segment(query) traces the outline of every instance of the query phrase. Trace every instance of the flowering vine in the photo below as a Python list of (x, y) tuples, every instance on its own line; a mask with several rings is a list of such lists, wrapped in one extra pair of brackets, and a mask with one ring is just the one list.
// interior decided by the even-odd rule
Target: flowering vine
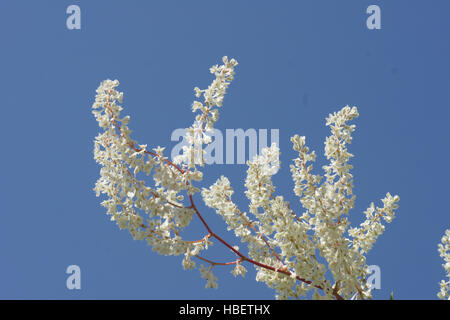
[[(385, 228), (383, 222), (391, 223), (400, 198), (387, 193), (380, 208), (371, 203), (365, 214), (366, 220), (357, 227), (351, 227), (348, 217), (350, 209), (354, 208), (353, 178), (349, 161), (353, 156), (347, 148), (356, 125), (348, 123), (358, 116), (357, 108), (347, 106), (327, 117), (326, 125), (330, 127), (331, 135), (325, 139), (325, 155), (330, 164), (323, 166), (324, 175), (313, 174), (313, 164), (317, 155), (307, 147), (305, 137), (296, 135), (290, 139), (298, 155), (290, 166), (295, 192), (305, 211), (300, 214), (293, 211), (289, 202), (276, 193), (271, 177), (280, 169), (279, 150), (275, 144), (262, 150), (261, 154), (247, 162), (246, 195), (250, 203), (248, 212), (243, 211), (231, 200), (234, 192), (228, 179), (223, 176), (207, 189), (195, 187), (203, 177), (199, 167), (203, 166), (204, 147), (211, 142), (211, 133), (218, 118), (226, 92), (234, 76), (237, 61), (224, 56), (222, 65), (214, 65), (209, 71), (216, 77), (206, 89), (194, 88), (195, 96), (203, 100), (192, 103), (192, 111), (196, 114), (194, 122), (186, 131), (185, 139), (189, 144), (183, 148), (182, 154), (171, 161), (164, 154), (164, 148), (159, 147), (148, 150), (146, 145), (139, 144), (131, 138), (131, 131), (128, 127), (130, 116), (121, 117), (123, 93), (116, 91), (119, 81), (105, 80), (99, 85), (92, 111), (102, 131), (94, 140), (94, 158), (101, 165), (100, 176), (94, 188), (97, 195), (104, 194), (108, 198), (101, 203), (120, 229), (127, 229), (135, 240), (144, 240), (157, 252), (164, 255), (183, 255), (182, 266), (186, 269), (195, 268), (197, 260), (202, 278), (206, 278), (206, 287), (217, 287), (217, 280), (212, 271), (215, 266), (231, 266), (233, 275), (245, 276), (247, 271), (244, 265), (253, 264), (257, 271), (256, 280), (264, 282), (276, 291), (276, 299), (301, 298), (311, 292), (314, 299), (348, 299), (355, 296), (361, 299), (371, 298), (371, 287), (366, 281), (368, 270), (365, 257)], [(207, 206), (221, 216), (230, 229), (249, 248), (246, 254), (213, 231), (193, 200), (199, 194)], [(211, 261), (205, 254), (213, 242), (221, 243), (235, 255), (235, 260), (224, 262)], [(195, 215), (205, 227), (205, 233), (199, 240), (185, 240), (181, 234)], [(152, 175), (153, 183), (150, 187), (144, 177)], [(448, 282), (440, 286), (448, 289)], [(445, 244), (448, 251), (448, 233)], [(448, 264), (448, 254), (446, 254), (446, 271)]]

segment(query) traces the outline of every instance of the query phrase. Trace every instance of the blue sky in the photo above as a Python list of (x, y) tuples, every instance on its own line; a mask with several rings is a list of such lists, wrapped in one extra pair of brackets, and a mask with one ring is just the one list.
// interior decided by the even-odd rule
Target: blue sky
[[(169, 151), (177, 143), (169, 141), (172, 130), (190, 125), (193, 118), (190, 110), (194, 86), (205, 87), (213, 80), (207, 69), (225, 55), (236, 58), (240, 63), (221, 112), (217, 129), (279, 128), (282, 168), (274, 179), (278, 191), (300, 210), (300, 206), (294, 195), (288, 165), (295, 156), (288, 138), (295, 134), (306, 135), (309, 146), (319, 154), (316, 169), (324, 163), (323, 142), (328, 133), (324, 117), (346, 105), (357, 105), (360, 115), (350, 152), (354, 153), (356, 206), (349, 217), (355, 226), (362, 221), (365, 208), (373, 201), (379, 205), (386, 192), (400, 195), (400, 209), (368, 256), (368, 264), (380, 265), (382, 289), (374, 292), (374, 298), (387, 299), (392, 290), (398, 299), (435, 299), (439, 282), (445, 276), (436, 247), (446, 228), (450, 227), (449, 172), (447, 168), (450, 154), (449, 110), (450, 50), (448, 15), (450, 8), (448, 1), (367, 1), (363, 0), (329, 1), (110, 1), (2, 0), (0, 4), (0, 81), (2, 102), (0, 196), (2, 204), (0, 230), (0, 299), (273, 299), (273, 291), (255, 280), (255, 271), (250, 265), (246, 279), (235, 279), (227, 268), (217, 269), (219, 290), (206, 289), (198, 271), (183, 271), (180, 257), (159, 256), (143, 243), (133, 241), (127, 232), (121, 231), (109, 220), (92, 190), (100, 169), (93, 159), (93, 139), (100, 131), (90, 111), (96, 88), (104, 78), (119, 79), (125, 95), (124, 114), (130, 114), (133, 138), (150, 146), (165, 145)], [(201, 186), (207, 187), (223, 174), (229, 178), (236, 192), (234, 199), (244, 211), (248, 204), (244, 196), (245, 165), (212, 165), (204, 170), (205, 178)], [(65, 269), (72, 264), (81, 266), (82, 290), (67, 290)], [(366, 7), (375, 3), (381, 7), (381, 30), (368, 30), (366, 26)], [(233, 244), (239, 244), (212, 210), (200, 206), (211, 225)], [(81, 30), (68, 30), (66, 9), (71, 3), (81, 7)], [(217, 243), (211, 256), (234, 258)], [(190, 234), (204, 234), (201, 225), (194, 220)]]

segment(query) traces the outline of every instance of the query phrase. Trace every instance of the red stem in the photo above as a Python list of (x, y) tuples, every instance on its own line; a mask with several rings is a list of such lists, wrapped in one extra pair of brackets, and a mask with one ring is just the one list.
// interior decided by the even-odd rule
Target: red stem
[[(190, 206), (195, 212), (198, 217), (211, 236), (215, 238), (220, 242), (227, 247), (238, 256), (243, 260), (260, 267), (265, 269), (284, 274), (288, 276), (292, 275), (291, 271), (278, 269), (268, 265), (258, 262), (247, 257), (239, 251), (237, 250), (219, 236), (211, 230), (211, 229), (200, 213), (195, 204), (192, 195), (189, 195), (191, 206)], [(166, 158), (163, 158), (163, 161), (170, 165), (179, 171), (182, 175), (186, 172), (180, 168)], [(296, 279), (307, 284), (313, 283), (296, 275)], [(333, 294), (337, 300), (345, 300), (337, 292), (333, 292)], [(153, 156), (161, 158), (161, 155), (145, 150), (144, 152)], [(142, 151), (142, 149), (137, 148), (131, 143), (128, 145), (136, 152)], [(121, 133), (121, 129), (115, 119), (111, 119), (113, 123), (117, 128)], [(105, 106), (111, 113), (113, 116), (113, 113), (109, 106), (109, 96), (107, 103)], [(323, 287), (315, 285), (316, 288), (323, 290)], [(234, 264), (235, 263), (223, 263), (220, 265)], [(208, 259), (202, 258), (201, 259), (206, 261)], [(215, 263), (211, 261), (210, 263)], [(110, 93), (108, 90), (108, 94)]]

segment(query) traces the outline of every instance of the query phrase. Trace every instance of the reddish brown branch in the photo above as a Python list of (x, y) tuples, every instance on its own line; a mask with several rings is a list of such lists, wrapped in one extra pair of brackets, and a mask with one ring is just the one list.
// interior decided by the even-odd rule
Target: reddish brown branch
[[(246, 225), (252, 229), (265, 243), (266, 245), (271, 251), (274, 257), (278, 260), (280, 264), (284, 267), (284, 265), (281, 259), (269, 243), (264, 235), (264, 234), (257, 230), (252, 221), (251, 221), (237, 208), (236, 207), (237, 212), (246, 223)], [(232, 201), (226, 196), (225, 196), (228, 201)]]
[[(232, 246), (218, 235), (214, 233), (205, 220), (197, 208), (194, 202), (192, 195), (189, 195), (191, 205), (187, 208), (192, 208), (202, 223), (209, 233), (208, 237), (214, 237), (220, 242), (228, 248), (240, 258), (234, 262), (222, 263), (216, 263), (212, 261), (206, 259), (196, 255), (196, 257), (213, 265), (228, 265), (237, 263), (239, 261), (246, 261), (259, 267), (276, 272), (284, 274), (287, 276), (291, 276), (292, 274), (289, 270), (285, 269), (279, 269), (256, 261), (246, 256)], [(169, 160), (156, 153), (146, 150), (144, 150), (144, 153), (160, 158), (169, 165), (173, 167), (177, 170), (182, 174), (186, 172), (180, 168)], [(121, 129), (115, 119), (113, 119), (114, 114), (109, 105), (109, 96), (112, 92), (108, 90), (108, 98), (107, 102), (104, 106), (111, 112), (111, 119), (113, 123), (121, 134)], [(136, 152), (140, 152), (144, 149), (137, 148), (130, 141), (129, 146)], [(337, 292), (335, 289), (333, 292), (334, 297), (338, 300), (345, 300)], [(308, 284), (312, 284), (312, 282), (303, 278), (296, 276), (295, 278), (300, 281)], [(315, 285), (313, 286), (319, 289), (324, 290), (323, 286)], [(141, 227), (146, 227), (145, 225), (141, 225)], [(152, 230), (150, 231), (157, 233), (156, 231)], [(203, 239), (198, 241), (198, 242), (203, 241)], [(202, 122), (205, 121), (203, 117)], [(203, 123), (200, 125), (203, 126)]]
[(235, 260), (235, 261), (220, 263), (222, 262), (215, 262), (208, 259), (202, 257), (198, 255), (193, 256), (205, 262), (209, 263), (213, 266), (218, 265), (226, 266), (229, 265), (233, 265), (238, 263), (242, 261), (241, 259)]

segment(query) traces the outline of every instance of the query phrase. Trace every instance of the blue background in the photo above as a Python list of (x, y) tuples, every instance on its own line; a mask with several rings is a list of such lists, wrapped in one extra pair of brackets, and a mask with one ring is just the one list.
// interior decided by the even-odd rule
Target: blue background
[[(363, 220), (363, 212), (372, 201), (379, 205), (386, 192), (400, 195), (400, 210), (368, 256), (368, 264), (380, 265), (382, 289), (374, 292), (374, 298), (387, 299), (392, 290), (398, 299), (435, 299), (439, 281), (445, 277), (436, 245), (449, 225), (449, 102), (450, 48), (448, 15), (450, 3), (443, 0), (423, 1), (166, 1), (23, 1), (1, 0), (0, 5), (1, 168), (0, 173), (0, 298), (86, 299), (272, 299), (275, 292), (254, 280), (255, 272), (251, 265), (245, 279), (232, 277), (229, 268), (214, 268), (219, 280), (219, 290), (207, 289), (197, 270), (183, 271), (180, 257), (159, 256), (142, 242), (133, 241), (128, 232), (120, 231), (109, 219), (92, 189), (99, 175), (99, 167), (93, 160), (93, 140), (100, 130), (90, 111), (96, 88), (104, 78), (119, 79), (125, 95), (123, 114), (130, 114), (133, 138), (150, 146), (165, 145), (168, 151), (177, 143), (169, 141), (173, 129), (189, 126), (194, 118), (190, 110), (194, 86), (204, 88), (213, 80), (207, 69), (226, 55), (239, 61), (236, 77), (226, 97), (217, 127), (224, 133), (226, 128), (279, 128), (282, 170), (273, 178), (278, 189), (299, 212), (301, 207), (294, 195), (288, 165), (295, 156), (289, 138), (296, 133), (307, 136), (307, 144), (319, 154), (315, 168), (322, 173), (324, 139), (330, 133), (324, 123), (326, 116), (346, 105), (358, 106), (360, 115), (350, 152), (354, 153), (356, 206), (350, 215), (354, 227)], [(207, 187), (223, 174), (229, 177), (236, 192), (234, 198), (242, 210), (248, 210), (243, 183), (246, 167), (242, 165), (213, 165), (204, 170), (205, 178), (201, 186)], [(210, 224), (232, 244), (240, 245), (212, 210), (199, 206)], [(66, 267), (72, 264), (80, 265), (82, 274), (82, 290), (66, 289)], [(66, 9), (71, 3), (81, 6), (82, 30), (66, 29)], [(367, 30), (366, 9), (371, 3), (381, 6), (382, 30)], [(218, 242), (207, 255), (227, 261), (234, 258)], [(204, 235), (204, 229), (194, 220), (189, 235)]]

